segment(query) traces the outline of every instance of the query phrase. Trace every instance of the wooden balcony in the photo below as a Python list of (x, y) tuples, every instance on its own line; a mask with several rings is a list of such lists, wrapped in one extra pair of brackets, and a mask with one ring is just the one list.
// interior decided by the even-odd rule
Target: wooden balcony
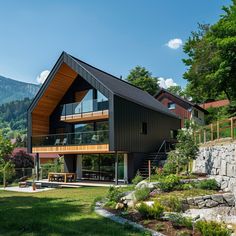
[(49, 153), (68, 154), (75, 154), (98, 153), (109, 153), (109, 144), (97, 144), (95, 145), (81, 145), (75, 146), (77, 145), (69, 146), (52, 146), (34, 147), (32, 149), (32, 153)]
[(71, 123), (76, 122), (89, 121), (104, 120), (109, 118), (109, 111), (107, 110), (103, 110), (101, 111), (89, 112), (76, 114), (70, 115), (61, 116), (60, 120), (66, 122)]

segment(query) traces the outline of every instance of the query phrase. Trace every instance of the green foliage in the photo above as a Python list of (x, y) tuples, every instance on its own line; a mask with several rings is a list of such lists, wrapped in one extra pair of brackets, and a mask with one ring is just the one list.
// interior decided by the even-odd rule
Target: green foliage
[(145, 187), (146, 188), (141, 188), (136, 190), (135, 192), (135, 196), (138, 202), (139, 201), (145, 200), (149, 197), (150, 189), (146, 187)]
[(138, 171), (137, 173), (133, 180), (132, 179), (132, 184), (136, 185), (143, 180), (143, 178)]
[(25, 146), (25, 140), (27, 121), (27, 109), (32, 101), (28, 98), (24, 98), (26, 99), (19, 101), (15, 101), (1, 105), (0, 108), (0, 129), (2, 129), (3, 136), (10, 139), (13, 138), (18, 138), (19, 140), (19, 135), (21, 140), (21, 144), (17, 146)]
[(227, 229), (226, 225), (224, 224), (219, 223), (211, 221), (212, 222), (202, 221), (197, 221), (195, 225), (195, 228), (200, 232), (202, 236), (230, 236), (232, 232), (230, 231), (232, 230)]
[(219, 190), (219, 187), (216, 180), (214, 179), (205, 179), (207, 180), (203, 180), (193, 185), (196, 187), (196, 188), (208, 190)]
[(180, 87), (182, 86), (177, 85), (175, 86), (171, 86), (168, 88), (166, 89), (173, 94), (183, 97), (187, 96), (185, 95), (185, 91)]
[(148, 219), (158, 219), (163, 215), (164, 209), (163, 205), (162, 205), (157, 201), (156, 200), (152, 206), (148, 206), (148, 205), (142, 202), (140, 205), (137, 209), (142, 216), (143, 218)]
[(131, 70), (129, 75), (127, 77), (127, 81), (132, 84), (147, 92), (152, 95), (153, 95), (157, 92), (159, 87), (157, 81), (158, 81), (156, 77), (152, 77), (152, 74), (143, 67), (139, 66), (136, 66), (135, 68)]
[(195, 124), (186, 122), (185, 126), (186, 127), (178, 131), (176, 149), (168, 153), (168, 156), (166, 164), (165, 164), (163, 169), (164, 173), (168, 174), (172, 174), (174, 173), (179, 174), (180, 170), (181, 172), (186, 165), (187, 168), (188, 173), (189, 171), (189, 166), (192, 160), (196, 158), (199, 149), (198, 148), (198, 144), (196, 144), (193, 135), (193, 131), (195, 128)]
[(160, 179), (159, 183), (159, 187), (162, 191), (167, 192), (172, 191), (177, 188), (177, 187), (180, 183), (180, 177), (173, 174), (172, 174), (170, 175), (169, 175)]
[(49, 172), (61, 172), (62, 169), (63, 159), (59, 158), (55, 161), (56, 162), (50, 163), (41, 164), (42, 173), (42, 177), (45, 178), (47, 178)]
[(115, 202), (117, 203), (119, 201), (123, 194), (120, 188), (112, 186), (110, 186), (109, 189), (107, 196), (108, 200), (111, 202)]
[(193, 228), (192, 220), (191, 218), (182, 216), (182, 214), (178, 213), (174, 213), (176, 214), (168, 214), (168, 218), (172, 223), (173, 227), (177, 228), (186, 227), (186, 228), (191, 229)]
[(181, 200), (179, 200), (179, 198), (172, 196), (170, 196), (165, 198), (161, 201), (160, 201), (163, 205), (164, 206), (166, 211), (175, 212), (181, 212), (183, 209), (183, 205)]
[(223, 7), (224, 13), (216, 23), (212, 26), (206, 25), (199, 25), (199, 32), (193, 32), (187, 41), (184, 46), (184, 52), (187, 54), (188, 58), (183, 60), (186, 66), (188, 66), (188, 71), (184, 74), (184, 78), (188, 80), (187, 89), (194, 102), (202, 102), (208, 99), (222, 98), (222, 95), (232, 101), (236, 100), (236, 92), (235, 88), (236, 76), (236, 36), (236, 2), (232, 0), (232, 5), (228, 7)]

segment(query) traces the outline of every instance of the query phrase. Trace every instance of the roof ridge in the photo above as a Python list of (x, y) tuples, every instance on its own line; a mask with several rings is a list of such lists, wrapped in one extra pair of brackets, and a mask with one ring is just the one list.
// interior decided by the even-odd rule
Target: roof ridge
[(75, 57), (70, 54), (67, 55), (69, 55), (76, 60), (77, 60), (89, 66), (90, 66), (95, 69), (110, 76), (111, 76), (116, 79), (132, 86), (144, 92), (147, 92), (145, 91), (144, 91), (137, 86), (132, 84), (125, 80), (119, 78), (109, 73), (94, 66), (86, 62)]

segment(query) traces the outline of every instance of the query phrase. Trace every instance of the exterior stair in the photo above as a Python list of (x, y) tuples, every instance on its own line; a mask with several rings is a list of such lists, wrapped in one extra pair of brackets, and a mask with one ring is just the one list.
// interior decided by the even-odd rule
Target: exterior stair
[(167, 155), (169, 151), (174, 149), (174, 144), (166, 141), (165, 139), (160, 146), (157, 152), (152, 152), (147, 154), (144, 159), (142, 166), (140, 167), (138, 171), (140, 175), (144, 178), (147, 178), (148, 176), (148, 167), (149, 159), (151, 162), (151, 170), (156, 167), (161, 167), (163, 166), (166, 159), (167, 159)]

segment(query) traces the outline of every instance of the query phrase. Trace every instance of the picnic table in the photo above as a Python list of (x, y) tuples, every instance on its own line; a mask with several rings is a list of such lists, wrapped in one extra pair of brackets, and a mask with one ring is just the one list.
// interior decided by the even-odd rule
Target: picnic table
[(64, 183), (69, 182), (66, 180), (70, 180), (70, 182), (75, 181), (76, 181), (77, 176), (76, 173), (68, 173), (64, 172), (63, 174), (63, 172), (61, 173), (49, 172), (48, 175), (48, 181), (51, 182), (53, 181), (58, 182), (66, 182)]

